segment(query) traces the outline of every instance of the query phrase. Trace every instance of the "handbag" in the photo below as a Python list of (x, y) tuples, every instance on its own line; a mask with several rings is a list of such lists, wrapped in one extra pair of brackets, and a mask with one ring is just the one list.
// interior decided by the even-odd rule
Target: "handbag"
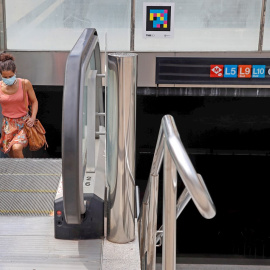
[[(48, 146), (45, 134), (46, 132), (40, 121), (37, 119), (36, 119), (34, 124), (32, 127), (28, 127), (25, 123), (24, 128), (28, 140), (28, 144), (30, 151), (36, 151), (40, 149), (44, 146), (45, 146), (45, 150)], [(31, 113), (27, 105), (26, 98), (25, 80), (23, 80), (23, 96), (26, 109), (26, 111)]]

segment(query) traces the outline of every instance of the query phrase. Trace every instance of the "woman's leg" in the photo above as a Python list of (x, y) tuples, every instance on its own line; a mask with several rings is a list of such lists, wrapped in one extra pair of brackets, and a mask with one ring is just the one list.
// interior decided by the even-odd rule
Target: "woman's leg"
[(21, 144), (14, 144), (12, 147), (11, 151), (12, 151), (13, 158), (24, 158), (23, 153), (23, 145)]

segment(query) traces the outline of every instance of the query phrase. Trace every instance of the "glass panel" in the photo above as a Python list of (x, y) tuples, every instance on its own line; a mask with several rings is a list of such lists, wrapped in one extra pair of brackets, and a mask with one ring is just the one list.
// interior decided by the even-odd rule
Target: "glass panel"
[(90, 69), (92, 70), (96, 70), (96, 63), (95, 56), (94, 51), (90, 59)]
[[(94, 53), (93, 53), (88, 64), (85, 74), (84, 86), (83, 97), (83, 102), (82, 129), (82, 160), (84, 165), (86, 164), (86, 160), (87, 140), (87, 112), (88, 106), (87, 108), (88, 94), (88, 90), (90, 86), (89, 83), (89, 74), (90, 70), (95, 70), (95, 60)], [(84, 168), (86, 167), (84, 166), (83, 166)]]
[(266, 9), (265, 22), (264, 37), (263, 44), (263, 50), (270, 50), (270, 3), (268, 0), (267, 3)]
[(256, 0), (179, 0), (172, 1), (170, 0), (155, 0), (152, 2), (163, 2), (161, 3), (171, 2), (175, 2), (175, 19), (174, 38), (163, 39), (143, 38), (143, 20), (142, 16), (143, 12), (143, 2), (150, 2), (152, 1), (136, 0), (136, 6), (135, 39), (135, 50), (140, 51), (256, 51), (258, 46), (260, 23), (261, 7), (262, 1)]
[(9, 50), (71, 50), (84, 28), (96, 28), (99, 36), (102, 51), (105, 47), (105, 33), (107, 33), (108, 46), (108, 50), (129, 50), (130, 46), (130, 29), (131, 1), (119, 0), (117, 2), (109, 0), (16, 0), (7, 0), (6, 5), (7, 37), (7, 46)]

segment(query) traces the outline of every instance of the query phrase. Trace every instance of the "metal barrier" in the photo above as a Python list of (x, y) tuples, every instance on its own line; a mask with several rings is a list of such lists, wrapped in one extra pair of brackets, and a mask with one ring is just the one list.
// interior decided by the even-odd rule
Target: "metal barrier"
[(107, 239), (113, 242), (120, 243), (126, 243), (134, 240), (135, 236), (135, 146), (136, 124), (136, 92), (137, 70), (137, 54), (129, 53), (108, 54), (108, 84), (106, 104), (106, 117), (107, 121), (106, 144), (106, 158), (108, 193), (108, 216)]
[[(159, 133), (151, 169), (149, 179), (142, 204), (141, 211), (138, 220), (140, 251), (142, 269), (154, 270), (156, 266), (156, 243), (163, 244), (162, 251), (162, 269), (176, 270), (176, 220), (191, 198), (192, 198), (197, 208), (203, 217), (209, 219), (214, 217), (216, 213), (215, 207), (201, 175), (197, 174), (180, 139), (173, 117), (169, 115), (163, 117)], [(157, 232), (157, 210), (159, 173), (164, 155), (163, 199), (163, 225)], [(185, 187), (176, 205), (177, 191), (177, 170), (180, 175)]]

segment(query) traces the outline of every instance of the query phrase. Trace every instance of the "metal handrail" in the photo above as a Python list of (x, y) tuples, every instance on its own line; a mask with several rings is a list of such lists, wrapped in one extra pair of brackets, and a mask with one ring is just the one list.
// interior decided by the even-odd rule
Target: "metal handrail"
[[(176, 220), (191, 198), (202, 216), (208, 219), (213, 218), (216, 213), (215, 207), (201, 175), (197, 174), (182, 143), (174, 121), (173, 117), (169, 115), (165, 115), (162, 120), (147, 186), (143, 200), (138, 222), (140, 249), (140, 253), (142, 269), (154, 270), (156, 263), (156, 243), (160, 242), (160, 246), (163, 242), (162, 257), (162, 269), (168, 269), (172, 270), (176, 268)], [(164, 156), (163, 199), (163, 225), (157, 232), (157, 210), (158, 192), (159, 172)], [(177, 188), (177, 170), (180, 175), (185, 187), (176, 204)]]

